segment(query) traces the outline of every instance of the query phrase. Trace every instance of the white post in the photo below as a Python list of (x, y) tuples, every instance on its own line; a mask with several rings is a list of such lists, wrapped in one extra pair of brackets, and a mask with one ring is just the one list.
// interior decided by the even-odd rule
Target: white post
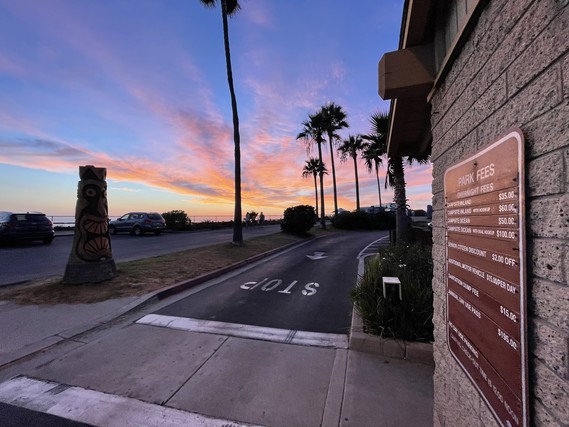
[(399, 299), (402, 300), (402, 289), (400, 280), (396, 277), (389, 277), (385, 276), (387, 277), (382, 277), (383, 287), (383, 294), (384, 298), (387, 298), (386, 293), (386, 286), (388, 285), (393, 286), (397, 286), (398, 287)]

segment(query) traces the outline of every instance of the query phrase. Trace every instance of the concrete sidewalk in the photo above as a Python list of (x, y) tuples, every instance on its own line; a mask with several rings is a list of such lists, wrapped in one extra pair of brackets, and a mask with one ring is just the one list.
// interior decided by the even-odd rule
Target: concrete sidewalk
[(147, 298), (130, 297), (117, 299), (91, 304), (24, 305), (19, 305), (5, 301), (0, 301), (0, 335), (1, 339), (0, 352), (0, 367), (11, 363), (75, 336), (100, 325), (114, 318), (135, 307)]
[[(432, 367), (351, 350), (295, 345), (169, 329), (130, 323), (127, 327), (118, 327), (85, 337), (73, 347), (47, 355), (0, 373), (2, 377), (10, 375), (0, 386), (0, 401), (94, 425), (115, 426), (207, 425), (216, 426), (256, 425), (281, 427), (310, 426), (432, 426)], [(205, 417), (208, 423), (200, 424), (196, 417)]]
[(2, 337), (0, 376), (0, 402), (97, 426), (196, 426), (231, 427), (252, 425), (278, 427), (345, 426), (433, 426), (433, 366), (342, 348), (302, 345), (233, 336), (228, 332), (205, 333), (137, 323), (144, 316), (209, 284), (202, 285), (161, 301), (151, 296), (118, 300), (83, 306), (26, 307), (5, 303), (0, 306), (0, 333)]

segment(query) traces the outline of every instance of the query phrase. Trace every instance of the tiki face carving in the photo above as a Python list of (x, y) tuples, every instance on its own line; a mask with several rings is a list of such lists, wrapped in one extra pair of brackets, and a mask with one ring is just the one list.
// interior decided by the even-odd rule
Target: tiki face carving
[(109, 234), (108, 221), (107, 188), (106, 181), (106, 169), (92, 166), (82, 166), (80, 169), (80, 176), (81, 180), (78, 185), (78, 198), (76, 208), (76, 234), (77, 236), (75, 248), (76, 254), (79, 258), (85, 261), (97, 261), (112, 257)]

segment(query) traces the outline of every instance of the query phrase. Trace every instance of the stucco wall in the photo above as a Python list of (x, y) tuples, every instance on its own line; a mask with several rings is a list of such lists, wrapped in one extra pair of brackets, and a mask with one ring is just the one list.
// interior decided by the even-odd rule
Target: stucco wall
[(492, 142), (514, 127), (522, 128), (526, 142), (526, 220), (527, 240), (530, 407), (532, 426), (569, 426), (569, 279), (569, 8), (566, 0), (490, 0), (448, 74), (440, 84), (432, 99), (433, 163), (434, 252), (435, 270), (433, 283), (435, 294), (435, 426), (493, 426), (498, 425), (484, 402), (449, 352), (446, 340), (446, 319), (444, 270), (445, 248), (443, 177), (446, 168)]

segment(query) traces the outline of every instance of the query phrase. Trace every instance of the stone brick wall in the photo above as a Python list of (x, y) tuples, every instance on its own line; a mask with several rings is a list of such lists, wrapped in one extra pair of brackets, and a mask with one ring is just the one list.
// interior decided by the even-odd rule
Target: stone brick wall
[(532, 426), (569, 426), (569, 78), (569, 8), (564, 0), (490, 0), (449, 72), (440, 84), (432, 99), (433, 163), (433, 215), (435, 318), (435, 426), (497, 426), (496, 422), (474, 387), (450, 354), (446, 340), (445, 253), (443, 177), (445, 170), (459, 160), (474, 153), (515, 127), (522, 128), (526, 141), (526, 209), (530, 406)]

